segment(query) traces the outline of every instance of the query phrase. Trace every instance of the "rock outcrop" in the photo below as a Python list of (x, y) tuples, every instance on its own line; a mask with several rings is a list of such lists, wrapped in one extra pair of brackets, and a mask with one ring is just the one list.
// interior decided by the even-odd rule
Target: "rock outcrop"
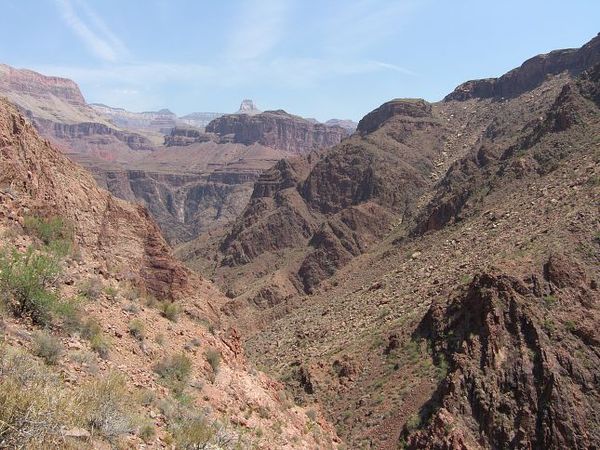
[(575, 76), (595, 64), (600, 62), (600, 34), (585, 45), (578, 49), (571, 49), (557, 50), (546, 54), (538, 55), (526, 61), (519, 67), (512, 70), (499, 78), (494, 78), (469, 81), (457, 87), (452, 93), (445, 97), (444, 101), (462, 101), (474, 98), (511, 98), (533, 89), (540, 85), (549, 76), (557, 75), (567, 71), (571, 76)]
[[(409, 448), (454, 449), (477, 447), (488, 448), (530, 448), (534, 449), (561, 448), (584, 449), (600, 445), (600, 394), (596, 369), (600, 361), (597, 350), (599, 341), (594, 325), (600, 318), (600, 293), (592, 288), (581, 265), (555, 254), (545, 265), (543, 275), (535, 274), (524, 281), (501, 274), (483, 274), (476, 276), (466, 292), (445, 306), (435, 303), (422, 322), (420, 332), (431, 341), (436, 357), (449, 363), (448, 375), (442, 382), (430, 406), (434, 411), (428, 425), (408, 438)], [(557, 306), (549, 306), (547, 299), (551, 296)]]
[(203, 129), (213, 120), (224, 115), (224, 113), (206, 112), (195, 112), (179, 117), (179, 121), (187, 125), (198, 128)]
[(239, 108), (238, 111), (234, 114), (242, 114), (253, 115), (261, 113), (261, 110), (258, 109), (254, 103), (252, 99), (244, 99), (241, 103)]
[(178, 118), (174, 113), (167, 109), (162, 109), (158, 111), (152, 111), (137, 113), (128, 111), (121, 108), (115, 108), (101, 104), (89, 104), (96, 112), (105, 117), (112, 123), (120, 128), (131, 130), (138, 130), (153, 131), (162, 134), (168, 134), (178, 123)]
[(241, 114), (224, 115), (208, 124), (206, 128), (206, 132), (215, 133), (223, 140), (250, 145), (256, 143), (294, 154), (306, 154), (311, 151), (332, 146), (337, 144), (349, 134), (346, 130), (338, 126), (331, 127), (321, 124), (316, 124), (300, 117), (291, 115), (281, 110), (277, 110), (249, 115), (245, 113)]

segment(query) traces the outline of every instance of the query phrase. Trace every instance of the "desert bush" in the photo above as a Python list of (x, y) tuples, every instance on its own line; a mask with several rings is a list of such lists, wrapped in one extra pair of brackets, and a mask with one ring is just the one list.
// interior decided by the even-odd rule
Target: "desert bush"
[(36, 237), (42, 241), (44, 245), (60, 256), (64, 256), (70, 253), (72, 248), (73, 234), (73, 229), (71, 225), (66, 222), (62, 217), (56, 217), (44, 218), (33, 216), (26, 216), (24, 219), (24, 228), (27, 233)]
[(102, 292), (103, 288), (102, 283), (100, 279), (96, 277), (92, 277), (84, 281), (79, 287), (79, 293), (83, 296), (89, 300), (97, 300)]
[(204, 448), (203, 446), (208, 445), (215, 435), (215, 430), (205, 416), (201, 415), (186, 417), (180, 419), (172, 425), (172, 434), (178, 446), (183, 449), (189, 449)]
[(52, 318), (52, 312), (58, 301), (57, 295), (51, 290), (60, 272), (58, 264), (55, 259), (35, 251), (31, 246), (24, 254), (14, 250), (10, 251), (4, 250), (0, 252), (0, 288), (3, 301), (17, 317), (30, 317), (35, 324), (48, 325)]
[(129, 322), (128, 329), (129, 333), (135, 338), (140, 341), (143, 341), (145, 337), (145, 329), (144, 325), (142, 321), (138, 319), (134, 319)]
[(207, 361), (211, 367), (214, 373), (217, 373), (219, 366), (220, 366), (221, 356), (220, 352), (217, 351), (212, 349), (208, 349), (204, 354)]
[(59, 340), (55, 337), (45, 332), (41, 331), (34, 335), (33, 342), (33, 353), (44, 360), (47, 364), (52, 365), (56, 364), (63, 352), (63, 348)]
[(147, 422), (140, 427), (138, 433), (139, 437), (147, 443), (149, 442), (154, 438), (156, 434), (156, 430), (154, 424), (151, 422)]
[(128, 393), (124, 377), (117, 374), (112, 373), (105, 377), (95, 379), (82, 386), (79, 393), (82, 417), (86, 426), (108, 438), (112, 438), (133, 431), (134, 427), (136, 411), (132, 396)]
[(176, 322), (180, 311), (180, 309), (178, 305), (172, 302), (168, 301), (160, 302), (159, 307), (162, 316), (166, 318), (171, 321)]
[(178, 395), (182, 394), (186, 386), (192, 371), (192, 366), (191, 361), (185, 354), (176, 354), (164, 358), (154, 365), (154, 370), (160, 377), (165, 384)]
[(110, 341), (107, 336), (105, 336), (99, 323), (96, 319), (90, 317), (82, 326), (81, 331), (82, 337), (88, 340), (93, 351), (97, 353), (102, 359), (107, 359), (109, 355), (110, 345)]
[(111, 302), (115, 302), (117, 298), (119, 292), (118, 289), (112, 286), (108, 286), (104, 288), (104, 292), (106, 296)]
[(75, 410), (76, 403), (70, 393), (60, 384), (59, 379), (41, 364), (29, 355), (9, 348), (1, 348), (0, 356), (0, 448), (65, 448), (61, 432), (61, 427), (71, 427), (77, 425)]

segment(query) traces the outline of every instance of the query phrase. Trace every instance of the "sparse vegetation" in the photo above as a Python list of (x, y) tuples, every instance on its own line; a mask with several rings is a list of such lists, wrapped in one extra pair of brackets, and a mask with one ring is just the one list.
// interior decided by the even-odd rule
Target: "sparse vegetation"
[(213, 349), (209, 349), (204, 354), (207, 361), (215, 374), (217, 373), (220, 365), (221, 357), (221, 353)]
[(178, 318), (179, 312), (180, 314), (180, 309), (178, 305), (172, 302), (168, 301), (164, 301), (159, 303), (159, 308), (162, 316), (166, 318), (171, 321), (176, 322)]
[(60, 256), (65, 256), (70, 253), (72, 248), (73, 234), (72, 226), (68, 224), (62, 217), (52, 217), (46, 218), (35, 216), (25, 216), (23, 227), (27, 233), (36, 237), (41, 240), (43, 244), (47, 247), (54, 253)]
[(117, 297), (119, 293), (118, 289), (112, 286), (108, 286), (104, 288), (104, 293), (109, 300), (114, 303), (117, 299)]
[(80, 395), (82, 416), (86, 425), (90, 428), (99, 432), (107, 438), (113, 438), (122, 434), (131, 432), (134, 427), (135, 411), (133, 399), (127, 390), (125, 379), (120, 375), (114, 374), (93, 380), (81, 387)]
[(81, 330), (82, 336), (88, 340), (93, 351), (97, 353), (102, 359), (107, 359), (109, 355), (110, 345), (109, 339), (104, 334), (98, 321), (90, 317), (84, 324)]
[(56, 364), (63, 352), (62, 346), (59, 340), (55, 337), (45, 332), (41, 331), (34, 335), (33, 342), (33, 353), (44, 360), (47, 364), (52, 365)]
[(41, 325), (48, 325), (52, 318), (52, 314), (58, 301), (58, 297), (52, 289), (60, 272), (56, 259), (36, 251), (31, 247), (24, 253), (13, 250), (9, 252), (5, 249), (0, 252), (0, 298), (17, 317), (29, 317), (35, 323)]
[(145, 329), (144, 325), (142, 321), (138, 319), (134, 319), (129, 322), (128, 329), (129, 333), (135, 338), (140, 341), (143, 341), (145, 338)]
[(103, 289), (101, 280), (95, 277), (91, 277), (84, 281), (79, 288), (79, 293), (87, 299), (90, 300), (97, 300), (102, 292)]
[(162, 359), (154, 366), (154, 370), (160, 377), (163, 382), (175, 393), (179, 395), (182, 394), (188, 382), (192, 369), (192, 364), (190, 359), (184, 354), (175, 354)]

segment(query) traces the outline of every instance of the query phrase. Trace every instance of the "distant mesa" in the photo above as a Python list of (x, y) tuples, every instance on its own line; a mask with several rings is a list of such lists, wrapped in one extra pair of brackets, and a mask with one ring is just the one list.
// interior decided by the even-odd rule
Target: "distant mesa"
[(240, 114), (255, 115), (261, 113), (262, 111), (257, 108), (252, 99), (245, 99), (241, 102), (239, 110), (234, 114)]
[(349, 119), (334, 119), (336, 118), (328, 120), (324, 123), (328, 126), (338, 126), (347, 130), (351, 132), (355, 131), (358, 125), (358, 123), (353, 121)]

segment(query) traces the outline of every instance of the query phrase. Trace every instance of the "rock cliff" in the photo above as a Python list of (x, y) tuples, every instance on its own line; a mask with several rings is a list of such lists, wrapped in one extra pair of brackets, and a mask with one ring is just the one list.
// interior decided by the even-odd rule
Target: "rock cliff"
[(338, 143), (349, 134), (346, 130), (338, 126), (331, 127), (321, 124), (316, 124), (299, 117), (289, 114), (281, 110), (248, 115), (244, 113), (240, 114), (226, 115), (214, 120), (206, 126), (206, 132), (215, 133), (223, 139), (228, 138), (233, 142), (248, 145), (256, 143), (294, 154), (306, 154), (314, 150), (332, 146)]

